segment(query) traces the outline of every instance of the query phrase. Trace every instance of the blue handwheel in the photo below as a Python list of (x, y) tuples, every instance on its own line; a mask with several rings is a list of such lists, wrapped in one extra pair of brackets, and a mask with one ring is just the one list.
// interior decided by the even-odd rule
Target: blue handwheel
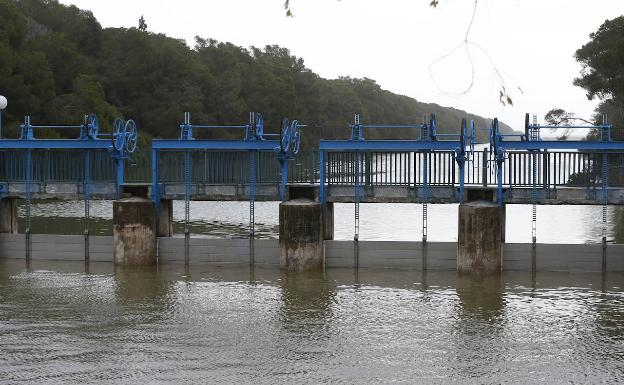
[(293, 147), (292, 151), (294, 155), (298, 154), (300, 149), (300, 145), (301, 137), (300, 133), (299, 124), (297, 120), (294, 120), (291, 125), (291, 129), (292, 137)]
[(261, 140), (264, 133), (264, 124), (263, 117), (261, 113), (257, 113), (255, 119), (255, 131), (256, 137)]
[(431, 114), (430, 123), (430, 136), (431, 140), (435, 141), (437, 136), (436, 127), (437, 129), (437, 123), (435, 114)]
[(111, 138), (112, 144), (115, 150), (120, 151), (123, 149), (125, 139), (124, 136), (125, 136), (124, 131), (126, 123), (123, 119), (117, 118), (114, 120), (113, 131)]
[(128, 153), (133, 153), (136, 149), (138, 137), (138, 131), (135, 122), (131, 119), (126, 122), (124, 129), (126, 149)]
[(280, 143), (282, 152), (285, 153), (289, 151), (290, 144), (291, 138), (291, 129), (288, 118), (284, 118), (282, 122), (282, 125)]
[(471, 157), (474, 153), (475, 141), (475, 124), (474, 120), (471, 120), (470, 137), (470, 151)]
[(90, 114), (88, 120), (88, 134), (91, 139), (97, 139), (97, 137), (99, 133), (99, 121), (96, 114)]

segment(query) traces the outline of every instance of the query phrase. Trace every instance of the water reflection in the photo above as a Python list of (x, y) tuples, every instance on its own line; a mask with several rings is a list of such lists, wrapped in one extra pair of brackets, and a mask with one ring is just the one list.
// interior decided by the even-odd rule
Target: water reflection
[(194, 266), (190, 276), (182, 265), (165, 265), (154, 268), (115, 268), (109, 263), (92, 263), (87, 274), (82, 263), (33, 261), (31, 272), (25, 269), (24, 261), (0, 259), (0, 382), (51, 383), (198, 383), (277, 384), (308, 383), (436, 383), (447, 384), (516, 383), (622, 383), (624, 378), (624, 274), (505, 273), (497, 277), (470, 277), (451, 272), (432, 272), (362, 269), (356, 278), (352, 269), (332, 269), (325, 273), (295, 274), (267, 268)]
[[(601, 241), (601, 206), (539, 206), (537, 216), (538, 242), (549, 243), (596, 243)], [(420, 240), (422, 232), (422, 204), (361, 204), (360, 240)], [(229, 238), (248, 238), (249, 202), (191, 202), (191, 231), (194, 237)], [(82, 234), (84, 230), (84, 206), (82, 201), (40, 202), (33, 206), (33, 233), (44, 233)], [(429, 205), (429, 241), (457, 241), (457, 204)], [(531, 212), (528, 205), (509, 205), (507, 209), (507, 243), (531, 242)], [(256, 222), (256, 237), (261, 238), (278, 238), (278, 202), (257, 202), (255, 214)], [(96, 235), (112, 235), (112, 201), (92, 201), (91, 206), (91, 234)], [(335, 204), (335, 239), (353, 239), (354, 218), (352, 204)], [(609, 242), (624, 243), (624, 210), (620, 207), (609, 207), (608, 214)], [(184, 205), (182, 201), (175, 201), (174, 206), (174, 232), (180, 236), (183, 232)], [(23, 231), (25, 210), (20, 206), (20, 231)]]
[(505, 302), (503, 296), (503, 290), (504, 288), (501, 275), (491, 275), (473, 276), (465, 274), (458, 274), (456, 284), (456, 291), (459, 299), (460, 317), (476, 318), (493, 323), (503, 312)]
[(335, 303), (336, 291), (336, 282), (329, 280), (323, 272), (308, 272), (304, 273), (288, 272), (281, 272), (279, 280), (279, 284), (282, 295), (282, 306), (280, 312), (282, 325), (286, 330), (294, 332), (304, 332), (309, 335), (320, 333), (327, 328), (327, 323), (332, 319), (332, 308)]
[(158, 275), (158, 268), (155, 266), (114, 266), (114, 277), (116, 285), (116, 296), (121, 304), (127, 304), (136, 303), (144, 301), (159, 301), (167, 295), (168, 286), (166, 282), (161, 281)]
[[(459, 379), (478, 379), (485, 382), (490, 382), (502, 376), (500, 361), (506, 360), (508, 347), (504, 344), (499, 344), (505, 325), (504, 315), (505, 311), (504, 286), (502, 275), (482, 276), (473, 276), (465, 274), (458, 274), (456, 284), (456, 292), (458, 297), (453, 349), (454, 355), (451, 369), (453, 376)], [(486, 334), (488, 338), (474, 338)]]

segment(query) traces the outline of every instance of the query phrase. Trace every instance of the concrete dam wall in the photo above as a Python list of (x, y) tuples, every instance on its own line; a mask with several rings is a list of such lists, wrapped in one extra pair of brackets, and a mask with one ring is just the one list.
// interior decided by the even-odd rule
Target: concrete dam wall
[[(457, 270), (457, 242), (428, 242), (424, 248), (423, 243), (408, 241), (358, 241), (357, 259), (353, 241), (333, 240), (324, 242), (325, 268), (391, 268), (424, 270)], [(508, 243), (503, 245), (503, 271), (532, 271), (534, 261), (536, 271), (587, 272), (602, 272), (604, 257), (607, 271), (624, 271), (624, 244), (609, 244), (604, 252), (602, 244), (537, 244), (534, 251), (531, 244)], [(189, 246), (189, 266), (201, 264), (250, 264), (250, 241), (246, 239), (223, 239), (191, 238)], [(56, 235), (34, 234), (32, 238), (32, 260), (85, 261), (84, 237), (80, 235)], [(158, 237), (158, 264), (184, 264), (184, 238)], [(269, 239), (254, 240), (254, 265), (269, 266), (279, 267), (279, 240)], [(25, 236), (21, 234), (0, 234), (0, 259), (25, 259)], [(89, 262), (113, 262), (113, 236), (90, 236)]]

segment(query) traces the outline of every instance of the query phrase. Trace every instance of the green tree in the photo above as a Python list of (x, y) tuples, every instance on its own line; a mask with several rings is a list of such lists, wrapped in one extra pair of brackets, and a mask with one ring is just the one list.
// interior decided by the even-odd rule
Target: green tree
[(0, 42), (8, 45), (14, 48), (19, 48), (23, 42), (27, 27), (26, 19), (22, 13), (18, 10), (13, 1), (5, 0), (0, 0), (0, 32)]
[(142, 14), (139, 20), (139, 24), (138, 29), (143, 32), (147, 31), (147, 25), (145, 20), (143, 16)]
[(58, 96), (54, 101), (54, 108), (52, 114), (54, 121), (78, 124), (82, 123), (82, 116), (85, 114), (95, 113), (98, 115), (102, 129), (110, 129), (111, 124), (115, 118), (121, 116), (116, 108), (107, 102), (103, 88), (94, 76), (88, 75), (79, 75), (73, 80), (72, 93)]
[(624, 67), (624, 15), (612, 20), (608, 20), (600, 26), (597, 32), (590, 34), (590, 41), (577, 51), (575, 56), (582, 66), (581, 77), (574, 79), (574, 84), (585, 89), (590, 100), (596, 97), (604, 100), (612, 99), (618, 102), (624, 98), (624, 77), (621, 72)]
[(624, 139), (624, 98), (624, 78), (623, 74), (624, 62), (624, 15), (614, 19), (605, 21), (594, 33), (590, 34), (590, 40), (575, 52), (575, 56), (582, 66), (581, 75), (574, 80), (574, 84), (585, 89), (589, 100), (596, 98), (601, 100), (594, 116), (595, 124), (601, 124), (603, 114), (607, 115), (610, 123), (615, 126), (614, 135), (615, 139)]

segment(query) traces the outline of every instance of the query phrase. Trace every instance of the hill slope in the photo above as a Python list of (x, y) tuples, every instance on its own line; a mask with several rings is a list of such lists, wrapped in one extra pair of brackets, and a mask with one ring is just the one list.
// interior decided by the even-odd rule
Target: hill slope
[[(91, 12), (60, 4), (53, 0), (0, 0), (0, 92), (10, 100), (7, 113), (10, 135), (16, 135), (18, 122), (24, 115), (31, 114), (35, 122), (79, 123), (82, 113), (97, 112), (105, 126), (117, 115), (135, 118), (142, 132), (154, 137), (176, 138), (183, 111), (191, 111), (194, 122), (225, 124), (244, 123), (249, 111), (263, 112), (269, 130), (278, 128), (283, 115), (298, 119), (309, 126), (305, 131), (305, 141), (313, 145), (321, 138), (347, 138), (354, 112), (360, 113), (364, 122), (392, 124), (421, 123), (423, 114), (436, 113), (441, 132), (458, 132), (461, 117), (475, 118), (480, 127), (488, 127), (488, 120), (460, 110), (419, 102), (414, 99), (384, 90), (373, 80), (352, 78), (324, 79), (306, 68), (302, 59), (291, 55), (288, 49), (276, 46), (246, 49), (232, 44), (198, 38), (193, 49), (180, 40), (131, 28), (127, 29), (102, 28)], [(402, 138), (413, 137), (413, 132), (386, 132), (368, 133), (368, 137)], [(241, 133), (221, 130), (212, 134), (221, 137), (240, 137)], [(487, 137), (483, 131), (479, 139)]]

